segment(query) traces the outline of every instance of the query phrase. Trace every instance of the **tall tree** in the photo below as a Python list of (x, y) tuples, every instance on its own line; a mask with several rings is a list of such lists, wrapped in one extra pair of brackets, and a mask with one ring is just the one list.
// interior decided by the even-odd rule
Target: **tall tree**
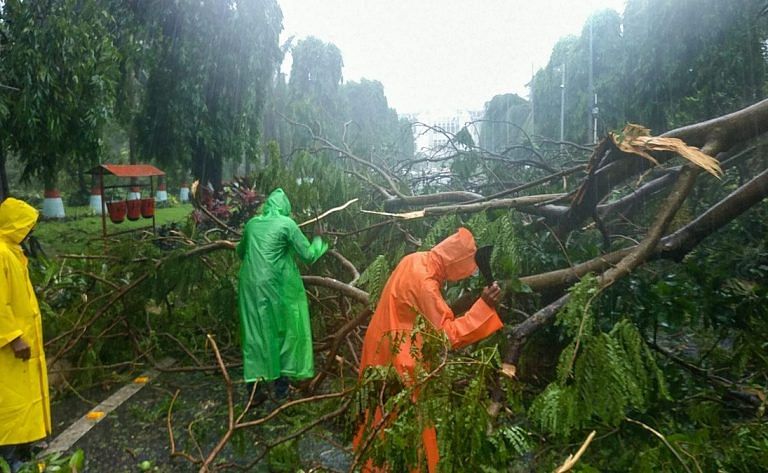
[[(7, 74), (5, 70), (6, 66), (4, 61), (0, 61), (0, 124), (4, 123), (8, 115), (8, 103), (10, 99), (7, 95), (16, 89), (8, 85), (2, 83)], [(6, 173), (6, 151), (0, 135), (0, 203), (4, 200), (8, 194), (9, 190), (8, 181)], [(7, 26), (2, 16), (2, 10), (5, 5), (0, 5), (0, 57), (4, 55), (3, 51), (7, 37), (6, 30)]]
[[(326, 43), (314, 37), (309, 37), (298, 42), (291, 49), (292, 63), (288, 86), (288, 106), (287, 115), (296, 121), (311, 126), (315, 133), (340, 139), (342, 134), (340, 128), (342, 108), (340, 89), (343, 79), (342, 73), (343, 61), (341, 51), (333, 43)], [(311, 139), (304, 130), (294, 130), (293, 147), (307, 147)]]
[[(22, 179), (41, 178), (49, 195), (54, 195), (59, 171), (77, 172), (97, 162), (101, 149), (101, 129), (110, 113), (117, 73), (116, 52), (109, 29), (112, 19), (96, 0), (52, 0), (48, 2), (25, 2), (18, 0), (8, 0), (0, 14), (0, 20), (5, 26), (2, 43), (5, 82), (19, 90), (5, 96), (6, 106), (0, 106), (0, 143), (4, 153), (10, 151), (18, 154), (24, 165)], [(2, 108), (7, 109), (3, 119)]]
[(275, 0), (257, 0), (246, 2), (230, 0), (214, 0), (194, 1), (188, 0), (174, 3), (164, 2), (158, 12), (158, 21), (164, 36), (158, 44), (156, 59), (149, 70), (147, 93), (139, 136), (143, 154), (161, 163), (190, 167), (194, 176), (217, 187), (221, 185), (223, 160), (227, 158), (238, 159), (246, 152), (255, 152), (259, 138), (259, 119), (265, 100), (266, 89), (279, 63), (281, 56), (278, 39), (282, 24), (282, 14)]
[(480, 146), (488, 151), (501, 152), (511, 143), (519, 142), (524, 127), (529, 118), (531, 108), (529, 102), (515, 94), (504, 94), (495, 96), (485, 104), (485, 110), (480, 128)]
[(761, 2), (757, 0), (735, 0), (728, 2), (713, 0), (629, 0), (624, 13), (624, 40), (627, 50), (624, 74), (627, 80), (625, 90), (632, 97), (631, 105), (626, 111), (628, 120), (645, 123), (653, 129), (660, 130), (719, 115), (754, 102), (763, 97), (767, 71), (764, 53), (768, 21), (759, 15)]
[(384, 92), (384, 87), (379, 81), (363, 79), (359, 82), (351, 81), (342, 85), (341, 92), (344, 102), (344, 120), (350, 122), (350, 137), (353, 151), (362, 156), (377, 157), (381, 160), (393, 161), (412, 158), (414, 150), (414, 145), (410, 122), (399, 119), (395, 110), (390, 108)]
[(293, 60), (289, 84), (294, 99), (306, 98), (311, 99), (328, 113), (336, 112), (338, 105), (338, 93), (343, 80), (342, 72), (343, 62), (341, 51), (333, 43), (325, 43), (313, 36), (298, 42), (292, 50), (292, 56)]
[[(592, 24), (594, 87), (598, 97), (600, 132), (620, 128), (626, 121), (641, 123), (656, 131), (715, 116), (756, 101), (763, 95), (768, 72), (764, 56), (764, 43), (768, 34), (766, 17), (760, 15), (761, 2), (754, 0), (735, 0), (731, 2), (712, 0), (628, 0), (622, 19), (617, 12), (608, 10), (596, 14), (589, 20)], [(588, 86), (590, 28), (587, 22), (580, 35), (561, 39), (554, 48), (547, 66), (536, 74), (534, 81), (537, 133), (553, 138), (559, 136), (562, 70), (565, 64), (565, 139), (577, 142), (589, 142), (586, 119), (591, 111), (591, 93)]]

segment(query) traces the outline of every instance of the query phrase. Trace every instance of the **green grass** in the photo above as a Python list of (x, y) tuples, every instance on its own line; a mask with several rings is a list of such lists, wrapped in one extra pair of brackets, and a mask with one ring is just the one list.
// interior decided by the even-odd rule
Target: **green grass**
[[(66, 208), (67, 220), (41, 220), (38, 224), (34, 233), (46, 252), (50, 256), (65, 254), (88, 252), (97, 252), (102, 250), (102, 217), (92, 215), (88, 206)], [(156, 209), (156, 224), (158, 228), (163, 225), (174, 222), (185, 222), (192, 210), (192, 206), (187, 204), (170, 207)], [(106, 223), (108, 234), (136, 228), (151, 226), (151, 219), (140, 219), (136, 221), (125, 221), (119, 224), (113, 224), (107, 216)]]

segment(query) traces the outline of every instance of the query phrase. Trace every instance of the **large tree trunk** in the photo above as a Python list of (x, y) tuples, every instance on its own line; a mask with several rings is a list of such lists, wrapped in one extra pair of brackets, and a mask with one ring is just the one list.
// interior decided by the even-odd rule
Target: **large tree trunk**
[[(559, 235), (564, 235), (576, 228), (594, 213), (596, 206), (615, 188), (631, 177), (649, 169), (652, 165), (649, 161), (628, 155), (611, 146), (604, 149), (596, 149), (592, 168), (589, 176), (580, 189), (578, 200), (574, 202), (563, 215), (558, 208), (551, 222)], [(689, 145), (699, 147), (704, 152), (714, 157), (729, 150), (736, 144), (745, 142), (768, 131), (768, 98), (739, 111), (703, 122), (669, 131), (660, 136), (671, 138), (679, 138)], [(662, 163), (676, 155), (672, 153), (657, 153), (656, 158)]]
[(206, 185), (210, 183), (215, 190), (220, 190), (222, 186), (222, 159), (212, 155), (202, 140), (197, 139), (193, 151), (192, 171), (194, 178), (199, 180), (201, 185)]
[(6, 153), (4, 147), (2, 143), (0, 143), (0, 202), (6, 199), (5, 198), (9, 196), (9, 187), (8, 180), (6, 172)]

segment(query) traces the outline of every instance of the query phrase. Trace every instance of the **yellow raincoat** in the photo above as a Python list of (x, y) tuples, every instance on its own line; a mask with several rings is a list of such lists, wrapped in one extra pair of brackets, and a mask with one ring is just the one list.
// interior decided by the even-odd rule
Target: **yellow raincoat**
[[(0, 206), (0, 429), (0, 445), (11, 445), (29, 443), (43, 438), (50, 434), (51, 426), (46, 365), (43, 344), (41, 317), (36, 297), (28, 275), (27, 259), (23, 253), (20, 244), (33, 228), (38, 218), (38, 211), (20, 200), (8, 198)], [(9, 343), (20, 336), (31, 348), (31, 358), (26, 361), (16, 358)]]

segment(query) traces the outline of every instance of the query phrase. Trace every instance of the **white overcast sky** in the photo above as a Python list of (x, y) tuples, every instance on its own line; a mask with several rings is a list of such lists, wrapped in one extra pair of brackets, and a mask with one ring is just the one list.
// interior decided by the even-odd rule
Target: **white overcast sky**
[(294, 35), (299, 39), (312, 36), (339, 46), (344, 59), (343, 80), (375, 79), (381, 81), (390, 105), (400, 113), (429, 112), (451, 112), (459, 109), (478, 110), (496, 94), (512, 92), (527, 96), (525, 85), (530, 80), (532, 67), (539, 68), (546, 65), (553, 46), (561, 36), (579, 34), (590, 13), (607, 7), (623, 13), (625, 0), (278, 0), (285, 16), (281, 42)]

